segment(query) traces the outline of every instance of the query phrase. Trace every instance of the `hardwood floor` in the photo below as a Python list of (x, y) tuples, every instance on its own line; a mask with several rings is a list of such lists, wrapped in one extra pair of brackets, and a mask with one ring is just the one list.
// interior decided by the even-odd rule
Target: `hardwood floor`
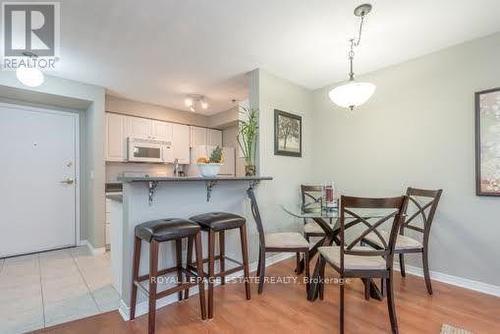
[[(262, 295), (257, 295), (257, 284), (252, 284), (252, 301), (245, 300), (244, 284), (228, 284), (215, 288), (215, 315), (213, 320), (201, 321), (199, 314), (199, 299), (193, 296), (187, 301), (170, 305), (157, 311), (156, 333), (338, 333), (338, 285), (327, 285), (325, 291), (325, 300), (312, 303), (306, 300), (305, 289), (302, 284), (267, 284)], [(440, 333), (441, 324), (445, 323), (471, 331), (476, 334), (493, 333), (500, 333), (500, 298), (495, 297), (433, 281), (434, 295), (428, 296), (423, 279), (409, 275), (403, 281), (395, 271), (395, 299), (400, 333)], [(346, 333), (390, 333), (390, 327), (386, 301), (364, 300), (363, 287), (359, 280), (353, 280), (346, 289)], [(92, 333), (147, 333), (147, 316), (142, 316), (131, 322), (124, 322), (116, 311), (80, 320), (39, 331), (39, 333)], [(267, 277), (290, 276), (295, 277), (293, 273), (295, 261), (291, 259), (269, 267), (266, 271)], [(335, 277), (332, 271), (327, 271), (327, 277)]]

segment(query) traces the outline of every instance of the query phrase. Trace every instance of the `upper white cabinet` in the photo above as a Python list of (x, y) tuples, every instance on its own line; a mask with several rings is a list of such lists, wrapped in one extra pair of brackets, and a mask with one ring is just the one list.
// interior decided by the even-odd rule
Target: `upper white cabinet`
[(152, 138), (153, 128), (153, 120), (136, 117), (132, 117), (126, 116), (127, 134), (128, 137), (147, 138)]
[(172, 149), (171, 156), (173, 160), (177, 159), (180, 164), (190, 164), (190, 127), (186, 125), (178, 124), (172, 124)]
[(166, 141), (171, 141), (172, 139), (172, 123), (170, 123), (159, 121), (152, 121), (152, 137), (156, 139), (160, 139)]
[(192, 126), (190, 128), (190, 147), (194, 147), (202, 145), (207, 145), (207, 130), (209, 129), (205, 128)]
[(211, 129), (154, 120), (144, 118), (111, 113), (106, 113), (106, 161), (127, 161), (127, 138), (132, 137), (162, 140), (170, 143), (170, 145), (165, 145), (165, 153), (164, 151), (165, 162), (172, 163), (177, 159), (182, 164), (190, 164), (190, 147), (205, 145), (222, 146), (222, 131)]
[(218, 146), (222, 147), (222, 141), (223, 143), (222, 136), (222, 131), (218, 130), (211, 129), (207, 129), (207, 145)]
[(125, 129), (125, 116), (117, 114), (110, 113), (106, 113), (106, 161), (124, 161), (126, 158), (126, 137), (124, 127)]
[(211, 145), (215, 146), (217, 145), (222, 146), (222, 131), (218, 130), (211, 129), (199, 127), (191, 126), (190, 129), (190, 143), (191, 147), (194, 147), (202, 145)]

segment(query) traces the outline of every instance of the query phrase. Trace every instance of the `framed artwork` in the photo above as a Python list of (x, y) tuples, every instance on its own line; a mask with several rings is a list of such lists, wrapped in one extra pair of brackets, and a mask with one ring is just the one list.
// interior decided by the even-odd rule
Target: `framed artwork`
[(274, 112), (274, 125), (275, 129), (274, 144), (274, 155), (280, 155), (298, 157), (302, 157), (302, 117), (279, 110), (275, 109)]
[(475, 93), (475, 126), (476, 148), (476, 194), (479, 196), (500, 196), (500, 88), (496, 88)]

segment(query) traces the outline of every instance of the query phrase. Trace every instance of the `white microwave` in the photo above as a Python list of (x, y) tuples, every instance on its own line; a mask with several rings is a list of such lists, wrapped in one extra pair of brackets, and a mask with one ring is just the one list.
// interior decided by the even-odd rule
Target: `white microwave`
[(172, 142), (155, 139), (138, 138), (134, 137), (129, 137), (127, 142), (128, 150), (128, 161), (134, 162), (167, 163), (167, 153), (170, 149)]

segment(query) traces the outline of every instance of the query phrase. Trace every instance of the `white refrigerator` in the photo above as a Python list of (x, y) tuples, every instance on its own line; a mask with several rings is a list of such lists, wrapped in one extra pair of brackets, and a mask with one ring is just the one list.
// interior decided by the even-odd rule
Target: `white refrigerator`
[[(187, 176), (200, 176), (199, 171), (197, 165), (197, 159), (202, 156), (209, 158), (211, 153), (217, 146), (205, 145), (202, 145), (191, 148), (190, 155), (190, 164), (187, 170)], [(235, 148), (231, 147), (223, 147), (223, 153), (224, 161), (222, 165), (218, 174), (220, 176), (235, 176), (236, 164), (236, 153)]]

